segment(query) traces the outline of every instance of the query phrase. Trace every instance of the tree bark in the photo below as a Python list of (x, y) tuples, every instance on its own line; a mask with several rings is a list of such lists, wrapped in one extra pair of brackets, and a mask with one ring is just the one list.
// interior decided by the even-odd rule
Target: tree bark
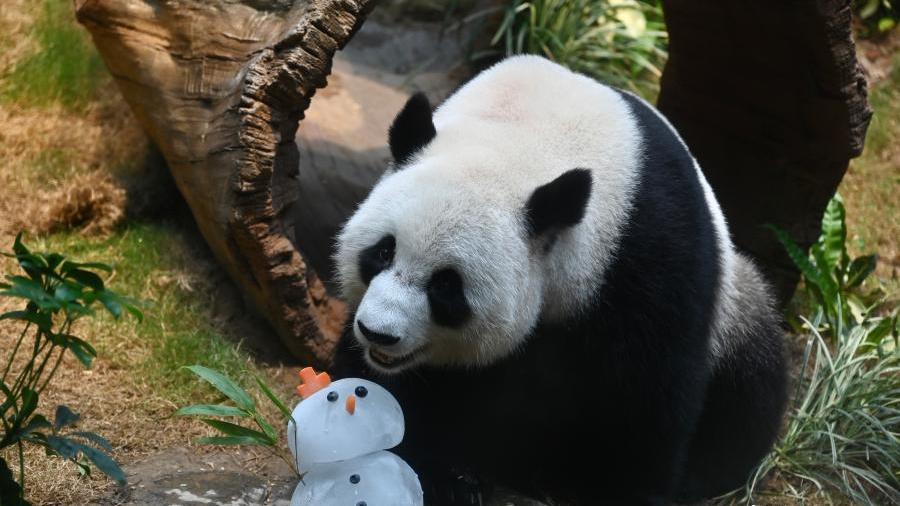
[(309, 363), (326, 367), (345, 317), (341, 303), (329, 297), (317, 275), (307, 267), (293, 234), (299, 163), (295, 132), (316, 89), (325, 85), (334, 52), (348, 42), (376, 1), (369, 0), (76, 0), (76, 16), (88, 29), (125, 98), (155, 144), (159, 146), (205, 240), (250, 301), (271, 322), (292, 354)]
[(824, 208), (844, 175), (851, 158), (860, 155), (871, 113), (867, 103), (866, 81), (857, 62), (851, 32), (850, 0), (761, 1), (722, 0), (718, 1), (664, 0), (664, 11), (670, 38), (669, 58), (663, 74), (658, 105), (682, 135), (707, 176), (722, 205), (736, 245), (756, 259), (774, 285), (782, 305), (788, 301), (800, 276), (771, 231), (763, 225), (772, 224), (785, 230), (805, 249), (817, 239)]

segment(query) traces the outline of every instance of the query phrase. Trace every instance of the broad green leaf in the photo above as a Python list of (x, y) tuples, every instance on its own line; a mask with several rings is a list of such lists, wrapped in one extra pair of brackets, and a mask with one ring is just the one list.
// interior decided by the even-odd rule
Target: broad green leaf
[(74, 461), (77, 457), (79, 449), (76, 443), (64, 437), (53, 435), (46, 437), (46, 447), (65, 459)]
[(847, 273), (847, 278), (844, 285), (848, 288), (853, 288), (858, 286), (875, 270), (877, 262), (876, 254), (855, 258), (850, 264)]
[(828, 260), (825, 256), (823, 249), (815, 246), (809, 249), (816, 262), (818, 269), (821, 274), (821, 278), (818, 282), (820, 288), (822, 288), (827, 300), (834, 300), (834, 295), (838, 293), (839, 283), (835, 276), (835, 270), (827, 267)]
[(211, 437), (203, 437), (196, 440), (196, 444), (209, 445), (243, 445), (266, 446), (272, 446), (269, 442), (261, 440), (257, 438), (230, 436), (215, 436)]
[(286, 418), (290, 418), (292, 414), (285, 404), (281, 401), (261, 379), (257, 377), (255, 379), (258, 385), (263, 392), (272, 402), (280, 411)]
[(808, 257), (790, 237), (785, 231), (771, 225), (766, 226), (775, 233), (776, 237), (785, 249), (791, 259), (801, 272), (806, 279), (820, 289), (824, 291), (826, 286), (829, 286), (829, 282), (824, 279), (824, 275), (810, 262)]
[(277, 441), (264, 433), (228, 422), (212, 419), (202, 419), (203, 422), (229, 436), (248, 438), (258, 440), (257, 444), (269, 446), (274, 445)]
[(97, 293), (97, 298), (113, 317), (117, 319), (121, 316), (122, 310), (122, 306), (119, 301), (115, 298), (111, 292), (105, 291)]
[(71, 270), (66, 273), (65, 277), (97, 291), (101, 291), (104, 290), (104, 282), (98, 275), (90, 271), (76, 268)]
[(37, 407), (39, 399), (39, 394), (36, 392), (26, 387), (23, 387), (21, 396), (22, 400), (22, 406), (17, 415), (17, 420), (21, 422), (28, 419)]
[(179, 409), (173, 414), (176, 416), (220, 416), (227, 417), (232, 416), (244, 418), (250, 417), (250, 414), (246, 411), (236, 407), (224, 405), (194, 405)]
[(49, 253), (47, 254), (41, 254), (47, 264), (48, 269), (52, 271), (56, 269), (65, 259), (63, 255), (56, 253)]
[(108, 290), (96, 291), (96, 297), (115, 318), (120, 318), (123, 308), (127, 311), (141, 323), (143, 320), (143, 313), (138, 309), (138, 305), (135, 301), (117, 294)]
[(50, 423), (43, 415), (38, 414), (33, 416), (25, 426), (20, 430), (21, 436), (27, 435), (37, 430), (51, 428), (52, 426)]
[(891, 334), (892, 331), (895, 324), (895, 320), (888, 318), (884, 318), (873, 327), (867, 330), (865, 339), (868, 345), (879, 346), (886, 337)]
[(881, 2), (881, 0), (866, 0), (865, 4), (858, 12), (861, 19), (866, 19), (872, 16), (877, 12)]
[(113, 452), (113, 448), (107, 439), (97, 434), (92, 432), (82, 431), (75, 431), (67, 434), (72, 436), (76, 436), (87, 440), (104, 449), (109, 452)]
[(75, 424), (80, 419), (80, 415), (72, 411), (71, 409), (64, 405), (57, 406), (53, 425), (54, 431), (58, 431), (62, 428)]
[(61, 305), (76, 300), (81, 294), (81, 289), (77, 286), (71, 283), (61, 283), (55, 288), (53, 296), (59, 301)]
[(86, 269), (101, 270), (111, 274), (112, 270), (112, 267), (104, 263), (88, 262), (84, 263), (69, 261), (67, 261), (60, 270), (61, 274), (65, 275), (72, 270), (77, 269), (88, 270)]
[(98, 469), (121, 485), (125, 485), (127, 481), (124, 473), (115, 461), (103, 452), (95, 448), (76, 442), (72, 441), (76, 448), (84, 454)]
[(91, 368), (93, 358), (97, 357), (97, 353), (93, 346), (78, 337), (66, 334), (57, 335), (63, 337), (66, 342), (65, 347), (69, 349), (86, 368)]
[(199, 365), (184, 367), (212, 385), (219, 391), (234, 402), (239, 407), (248, 411), (254, 409), (254, 403), (249, 394), (229, 378), (216, 371), (210, 369)]
[(860, 298), (853, 294), (847, 294), (846, 299), (847, 305), (853, 318), (857, 325), (862, 324), (868, 315), (868, 308)]
[(836, 194), (828, 203), (821, 222), (821, 235), (818, 242), (822, 256), (826, 263), (818, 267), (825, 272), (833, 272), (835, 268), (846, 266), (846, 239), (845, 210), (840, 194)]
[(41, 331), (48, 331), (52, 325), (51, 315), (49, 313), (27, 310), (25, 311), (12, 311), (0, 315), (0, 320), (12, 319), (30, 322), (36, 324)]
[(48, 294), (39, 283), (31, 279), (20, 276), (8, 276), (7, 278), (11, 283), (10, 288), (0, 291), (0, 295), (26, 299), (33, 302), (42, 309), (49, 310), (56, 310), (60, 308), (59, 303)]

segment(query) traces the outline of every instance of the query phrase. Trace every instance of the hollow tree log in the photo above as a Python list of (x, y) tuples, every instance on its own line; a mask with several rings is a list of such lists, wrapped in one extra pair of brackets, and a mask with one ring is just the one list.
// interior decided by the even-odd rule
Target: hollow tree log
[(658, 105), (683, 136), (705, 172), (722, 205), (736, 244), (756, 259), (775, 286), (781, 303), (788, 301), (800, 276), (766, 224), (773, 224), (787, 231), (805, 249), (816, 240), (825, 206), (843, 177), (850, 159), (860, 154), (871, 113), (867, 103), (866, 81), (857, 62), (851, 34), (850, 0), (761, 1), (721, 0), (717, 1), (663, 0), (670, 41), (669, 58), (663, 74)]
[(316, 89), (325, 85), (334, 52), (353, 37), (375, 0), (75, 0), (78, 20), (87, 27), (125, 98), (154, 143), (159, 146), (205, 240), (250, 301), (267, 317), (291, 352), (299, 358), (321, 366), (327, 364), (344, 316), (340, 303), (328, 297), (320, 280), (306, 265), (295, 244), (292, 207), (297, 197), (298, 151), (294, 139), (299, 122)]

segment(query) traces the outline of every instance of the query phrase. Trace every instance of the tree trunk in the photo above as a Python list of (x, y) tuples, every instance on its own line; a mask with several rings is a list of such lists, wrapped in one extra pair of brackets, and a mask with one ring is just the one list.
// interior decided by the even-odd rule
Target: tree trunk
[(294, 139), (298, 124), (316, 89), (324, 86), (335, 50), (344, 46), (359, 27), (375, 0), (76, 0), (77, 17), (89, 31), (129, 105), (162, 153), (208, 244), (250, 301), (271, 322), (292, 354), (310, 363), (326, 367), (344, 319), (344, 308), (327, 294), (321, 281), (306, 264), (296, 245), (294, 222), (298, 191), (299, 153)]
[(663, 75), (658, 106), (683, 136), (707, 176), (722, 205), (736, 244), (756, 259), (775, 286), (781, 303), (788, 302), (800, 276), (766, 223), (785, 229), (805, 250), (817, 239), (824, 207), (837, 188), (851, 158), (860, 155), (871, 112), (867, 103), (866, 81), (857, 62), (851, 34), (850, 0), (764, 1), (760, 2), (729, 0), (702, 2), (687, 0), (663, 0), (670, 41), (669, 58)]

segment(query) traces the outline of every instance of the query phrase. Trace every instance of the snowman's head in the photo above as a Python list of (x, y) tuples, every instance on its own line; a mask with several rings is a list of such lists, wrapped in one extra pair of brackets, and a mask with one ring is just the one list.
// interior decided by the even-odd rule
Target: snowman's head
[(401, 442), (404, 434), (404, 418), (399, 404), (391, 394), (378, 384), (363, 379), (349, 378), (331, 383), (312, 394), (296, 406), (287, 428), (288, 443), (299, 469), (303, 470), (311, 464), (341, 461), (377, 451), (392, 448)]

